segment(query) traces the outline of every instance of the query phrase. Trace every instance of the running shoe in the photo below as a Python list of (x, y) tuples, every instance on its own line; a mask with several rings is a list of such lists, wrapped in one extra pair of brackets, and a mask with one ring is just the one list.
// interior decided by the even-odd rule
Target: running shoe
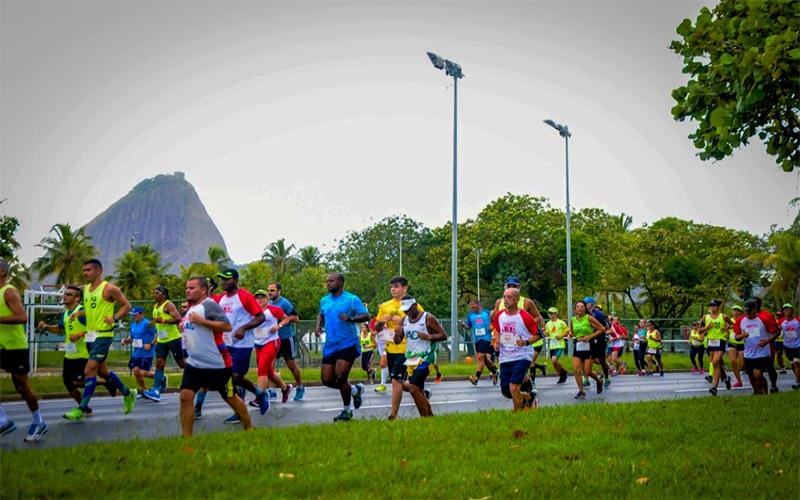
[[(153, 389), (144, 390), (142, 394), (141, 392), (141, 397), (154, 402), (160, 402), (160, 394)], [(137, 399), (139, 397), (138, 393), (137, 395)]]
[(601, 394), (602, 393), (605, 385), (598, 380), (597, 382), (596, 380), (596, 386), (597, 394)]
[(611, 383), (611, 379), (609, 378), (605, 378), (603, 383), (604, 389), (608, 389), (610, 387)]
[(93, 412), (91, 408), (89, 407), (88, 406), (84, 413), (85, 417), (91, 417), (93, 414)]
[(645, 371), (645, 376), (653, 376), (654, 374), (653, 372)]
[(168, 375), (164, 372), (163, 377), (161, 383), (160, 391), (158, 392), (162, 393), (166, 392), (168, 387)]
[[(258, 403), (260, 415), (264, 415), (270, 408), (270, 398), (266, 392), (262, 392), (256, 396), (256, 400)], [(238, 415), (237, 418), (238, 420)]]
[(478, 384), (478, 380), (476, 376), (474, 375), (470, 375), (468, 378), (468, 379), (473, 386), (477, 386)]
[(726, 376), (725, 381), (726, 390), (731, 390), (732, 385), (731, 382), (731, 378), (728, 374), (728, 376)]
[(374, 390), (375, 392), (384, 393), (388, 390), (384, 384), (381, 384), (374, 388)]
[(784, 368), (783, 367), (780, 371), (780, 374), (787, 374), (787, 370)]
[(0, 428), (0, 437), (4, 436), (16, 430), (18, 428), (17, 427), (13, 421), (9, 420), (6, 424), (1, 427)]
[(698, 370), (696, 370), (698, 369), (694, 367), (691, 369), (691, 373), (694, 374), (696, 374)]
[(277, 392), (274, 390), (270, 388), (268, 391), (269, 399), (277, 399)]
[(428, 389), (424, 389), (424, 393), (425, 397), (429, 402), (432, 396), (432, 391)]
[(740, 381), (736, 381), (736, 382), (732, 384), (733, 389), (734, 388), (738, 388), (743, 386), (742, 382)]
[(796, 383), (791, 386), (793, 390), (797, 390), (800, 389), (800, 383)]
[(356, 392), (353, 396), (353, 404), (355, 409), (359, 409), (362, 405), (362, 394), (364, 390), (363, 384), (357, 382), (356, 387)]
[(238, 415), (234, 414), (224, 420), (225, 425), (226, 424), (237, 424), (241, 423), (241, 421)]
[(491, 374), (493, 386), (496, 386), (498, 383), (498, 373), (496, 372), (492, 374)]
[(713, 387), (709, 389), (709, 393), (710, 392), (712, 396), (717, 396), (718, 392), (717, 388)]
[(195, 406), (194, 409), (194, 414), (195, 420), (199, 420), (204, 418), (202, 412), (202, 406)]
[(343, 409), (340, 414), (333, 418), (334, 422), (344, 421), (348, 421), (352, 420), (353, 416), (353, 414), (351, 410), (347, 409)]
[(443, 377), (441, 373), (439, 372), (438, 371), (435, 377), (434, 384), (440, 384), (442, 381)]
[(664, 375), (664, 373), (663, 369), (661, 369), (659, 375), (661, 377), (665, 376)]
[(638, 372), (638, 376), (646, 376), (646, 371), (642, 370), (639, 370)]
[(583, 381), (583, 387), (590, 387), (591, 384), (590, 383), (588, 377), (585, 377)]
[(293, 399), (295, 401), (302, 401), (304, 398), (305, 391), (305, 387), (303, 386), (298, 386), (295, 390), (295, 395)]
[(709, 383), (713, 383), (713, 377), (710, 375), (708, 375), (704, 377), (707, 382)]
[(248, 404), (248, 406), (256, 408), (259, 408), (259, 404), (257, 399), (252, 399)]
[(286, 403), (288, 401), (290, 393), (291, 393), (293, 389), (293, 385), (291, 384), (286, 384), (286, 390), (282, 392), (282, 403)]
[(770, 390), (770, 393), (776, 393), (780, 392), (777, 386), (772, 386)]
[(76, 407), (71, 410), (64, 414), (63, 413), (63, 418), (74, 421), (78, 421), (84, 418), (85, 415), (83, 410), (79, 407)]
[(25, 442), (37, 442), (43, 440), (44, 436), (48, 431), (47, 423), (43, 422), (39, 424), (31, 424), (29, 427), (27, 436), (24, 439)]
[(557, 382), (557, 384), (561, 384), (566, 382), (568, 374), (567, 374), (566, 370), (565, 370), (560, 373), (559, 378)]
[(143, 397), (143, 393), (138, 393), (136, 397), (136, 399), (142, 399)]
[(129, 394), (123, 397), (123, 413), (126, 414), (130, 413), (134, 409), (136, 402), (136, 397), (138, 393), (138, 389), (129, 389)]
[(574, 398), (574, 399), (579, 400), (587, 398), (585, 393), (581, 391), (582, 392), (578, 392)]

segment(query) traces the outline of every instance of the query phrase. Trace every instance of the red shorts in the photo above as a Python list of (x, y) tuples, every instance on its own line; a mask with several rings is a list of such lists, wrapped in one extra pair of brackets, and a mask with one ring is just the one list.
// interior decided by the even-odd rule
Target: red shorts
[(255, 346), (256, 351), (257, 365), (258, 365), (257, 372), (258, 376), (266, 376), (270, 378), (275, 378), (275, 373), (274, 369), (276, 360), (280, 347), (280, 339), (277, 339), (262, 346)]

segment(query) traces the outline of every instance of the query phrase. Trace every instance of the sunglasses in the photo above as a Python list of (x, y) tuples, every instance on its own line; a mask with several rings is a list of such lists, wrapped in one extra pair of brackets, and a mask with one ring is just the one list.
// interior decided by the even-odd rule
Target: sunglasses
[(268, 292), (273, 293), (279, 291), (276, 289), (268, 289)]

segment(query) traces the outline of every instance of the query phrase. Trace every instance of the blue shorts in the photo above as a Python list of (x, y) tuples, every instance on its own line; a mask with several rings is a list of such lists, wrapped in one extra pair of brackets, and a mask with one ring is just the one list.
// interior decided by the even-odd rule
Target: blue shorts
[(526, 359), (523, 359), (500, 364), (500, 381), (501, 389), (506, 388), (511, 384), (522, 384), (526, 375), (528, 374), (528, 368), (530, 367), (531, 361)]
[(145, 358), (141, 357), (135, 357), (130, 359), (128, 365), (129, 369), (132, 370), (137, 367), (145, 371), (150, 371), (152, 366), (153, 356)]
[(238, 347), (226, 346), (231, 355), (232, 359), (232, 373), (235, 375), (243, 376), (248, 373), (253, 349), (252, 347)]
[(557, 348), (555, 349), (551, 349), (550, 351), (550, 355), (551, 357), (560, 358), (564, 353), (564, 349), (562, 348)]

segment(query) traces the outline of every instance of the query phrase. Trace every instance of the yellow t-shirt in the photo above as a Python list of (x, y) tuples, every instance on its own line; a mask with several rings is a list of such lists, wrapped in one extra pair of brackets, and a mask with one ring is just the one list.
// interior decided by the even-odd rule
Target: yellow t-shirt
[[(401, 301), (393, 298), (381, 304), (377, 314), (377, 321), (381, 321), (384, 316), (389, 315), (390, 317), (399, 316), (401, 320), (405, 317), (405, 313), (400, 308)], [(386, 353), (399, 354), (405, 354), (407, 343), (405, 337), (402, 342), (398, 344), (391, 340), (385, 343)], [(401, 324), (391, 319), (385, 323), (385, 328), (389, 329), (392, 336), (396, 327)], [(418, 304), (419, 311), (424, 311), (423, 307)]]

